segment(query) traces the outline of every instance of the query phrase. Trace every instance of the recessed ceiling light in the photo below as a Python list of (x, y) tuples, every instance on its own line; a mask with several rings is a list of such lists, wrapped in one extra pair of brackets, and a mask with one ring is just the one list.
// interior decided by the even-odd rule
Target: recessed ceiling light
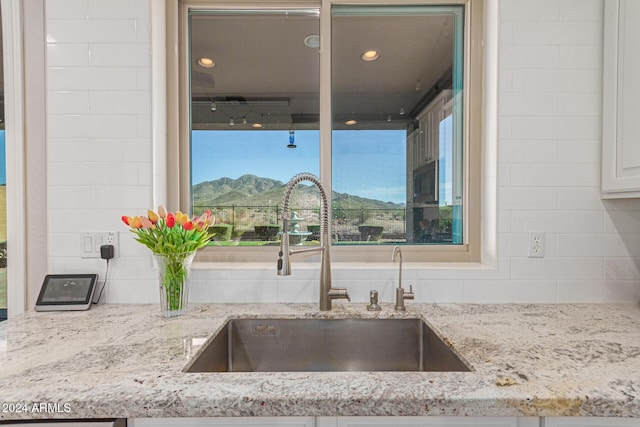
[(379, 52), (375, 50), (369, 50), (362, 53), (361, 58), (363, 61), (367, 61), (368, 62), (377, 60), (380, 56)]
[(345, 125), (351, 126), (356, 124), (357, 122), (356, 120), (352, 119), (351, 120), (347, 120), (345, 123)]
[(258, 129), (263, 128), (263, 125), (259, 123), (253, 123), (251, 126), (254, 128)]
[(320, 45), (320, 36), (316, 34), (313, 34), (308, 36), (304, 39), (304, 43), (307, 47), (314, 48), (318, 48)]
[(204, 68), (212, 68), (216, 65), (213, 59), (205, 57), (202, 57), (197, 60), (198, 65)]

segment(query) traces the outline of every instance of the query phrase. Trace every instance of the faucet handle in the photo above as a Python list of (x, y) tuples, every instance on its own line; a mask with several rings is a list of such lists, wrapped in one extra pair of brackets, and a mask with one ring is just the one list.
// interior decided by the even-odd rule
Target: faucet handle
[(406, 292), (405, 290), (403, 297), (405, 299), (414, 299), (415, 297), (415, 295), (412, 288), (412, 286), (410, 283), (410, 288), (409, 292)]
[(328, 295), (330, 299), (347, 299), (350, 303), (351, 299), (347, 289), (345, 288), (330, 288)]

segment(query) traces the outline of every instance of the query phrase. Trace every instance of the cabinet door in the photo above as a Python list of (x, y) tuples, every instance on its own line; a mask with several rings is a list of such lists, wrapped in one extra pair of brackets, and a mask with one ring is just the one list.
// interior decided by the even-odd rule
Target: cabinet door
[(636, 427), (640, 426), (640, 419), (604, 417), (603, 418), (593, 417), (547, 417), (545, 420), (545, 426), (548, 427)]
[(640, 197), (640, 119), (640, 101), (640, 81), (638, 77), (640, 73), (640, 2), (636, 0), (605, 0), (603, 64), (602, 151), (602, 198)]
[(313, 417), (221, 417), (219, 418), (137, 418), (128, 420), (129, 427), (227, 427), (258, 427), (314, 427), (314, 421)]
[(338, 427), (540, 427), (539, 417), (451, 417), (446, 416), (440, 417), (434, 417), (427, 416), (423, 417), (338, 417)]

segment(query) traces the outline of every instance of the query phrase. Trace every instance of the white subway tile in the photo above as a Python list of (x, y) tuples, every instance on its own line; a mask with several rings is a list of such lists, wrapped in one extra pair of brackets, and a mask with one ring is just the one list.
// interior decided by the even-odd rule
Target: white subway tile
[(498, 163), (498, 187), (511, 186), (511, 165), (507, 163)]
[(556, 0), (539, 0), (535, 1), (523, 0), (504, 0), (500, 2), (500, 18), (503, 20), (557, 20), (560, 15), (560, 3)]
[(149, 46), (146, 44), (124, 44), (112, 43), (96, 44), (94, 43), (90, 45), (91, 56), (89, 64), (96, 67), (148, 67), (149, 63)]
[(508, 45), (501, 48), (499, 62), (500, 69), (520, 69), (524, 68), (531, 69), (538, 69), (557, 68), (560, 62), (558, 46), (549, 45), (537, 46)]
[(510, 276), (510, 269), (509, 258), (505, 258), (499, 257), (497, 268), (486, 267), (468, 266), (442, 267), (436, 267), (425, 269), (417, 270), (417, 281), (444, 280), (507, 280)]
[(512, 129), (512, 120), (510, 117), (502, 116), (498, 118), (498, 137), (502, 139), (503, 138), (509, 138), (511, 137)]
[(135, 43), (137, 38), (135, 21), (127, 20), (53, 20), (47, 23), (47, 43), (54, 43)]
[(636, 198), (631, 198), (629, 199), (612, 199), (602, 200), (602, 204), (604, 205), (606, 210), (611, 211), (640, 211), (640, 199)]
[(560, 5), (560, 19), (563, 21), (603, 21), (603, 4), (602, 0), (561, 0)]
[(151, 114), (140, 114), (136, 116), (136, 134), (137, 138), (151, 138), (152, 134), (151, 130), (152, 126)]
[(150, 90), (151, 86), (151, 77), (150, 68), (139, 67), (135, 69), (136, 71), (136, 90)]
[(515, 210), (511, 212), (511, 228), (512, 232), (520, 232), (541, 231), (548, 233), (581, 233), (590, 234), (603, 232), (604, 214), (600, 211), (560, 211), (556, 210), (546, 211), (533, 211)]
[(618, 234), (624, 235), (628, 233), (640, 233), (640, 211), (605, 211), (605, 220), (604, 225), (605, 233)]
[(79, 257), (80, 251), (80, 234), (77, 232), (53, 232), (49, 231), (47, 234), (48, 253), (60, 257)]
[(524, 45), (598, 45), (602, 43), (602, 22), (596, 22), (588, 21), (584, 22), (558, 21), (520, 21), (513, 24), (513, 43)]
[(90, 56), (89, 49), (89, 45), (85, 43), (71, 44), (49, 43), (47, 45), (47, 67), (84, 67), (89, 65), (89, 60)]
[(500, 187), (498, 191), (498, 198), (501, 208), (505, 209), (520, 210), (548, 210), (556, 208), (557, 193), (557, 189), (552, 187)]
[(47, 23), (48, 26), (50, 21), (60, 19), (87, 19), (88, 15), (88, 0), (47, 0), (45, 3), (45, 7)]
[(125, 114), (129, 115), (138, 114), (146, 114), (150, 113), (150, 95), (148, 91), (137, 91), (133, 92), (121, 91), (93, 91), (89, 93), (89, 105), (91, 113), (99, 115), (106, 114), (117, 114), (121, 115)]
[(147, 18), (149, 13), (148, 0), (88, 0), (88, 11), (90, 19), (134, 19)]
[(282, 280), (278, 281), (277, 289), (278, 297), (278, 302), (285, 303), (317, 303), (319, 298), (318, 284), (313, 281), (307, 280), (291, 279), (293, 280)]
[(563, 164), (527, 164), (525, 163), (514, 166), (511, 171), (511, 185), (516, 187), (519, 186), (526, 186), (571, 187), (595, 187), (600, 185), (600, 168), (599, 164), (583, 164), (579, 163), (573, 164), (569, 163)]
[(159, 294), (157, 278), (144, 280), (139, 279), (135, 280), (110, 280), (104, 292), (103, 302), (115, 304), (158, 303), (158, 318), (160, 318)]
[(92, 188), (91, 196), (88, 202), (98, 209), (118, 207), (129, 212), (133, 212), (136, 208), (143, 214), (151, 205), (151, 188), (148, 186), (136, 186), (128, 185), (125, 192), (121, 186), (99, 187)]
[(573, 45), (566, 45), (562, 46), (559, 46), (560, 54), (559, 68), (584, 69), (602, 69), (602, 46), (600, 45), (577, 46)]
[(511, 231), (511, 210), (507, 210), (499, 208), (497, 213), (498, 233), (507, 233)]
[(149, 37), (150, 29), (150, 25), (148, 19), (139, 19), (135, 21), (136, 41), (138, 43), (149, 43), (150, 35)]
[(79, 186), (56, 186), (49, 184), (47, 188), (47, 196), (48, 208), (49, 210), (60, 209), (66, 209), (70, 210), (89, 207), (88, 202), (91, 190), (90, 187), (79, 183)]
[(84, 138), (49, 138), (47, 142), (47, 162), (84, 162), (90, 160), (90, 149), (91, 147), (88, 139)]
[(603, 202), (600, 198), (600, 187), (594, 187), (586, 188), (578, 187), (562, 187), (557, 188), (558, 196), (558, 210), (602, 210), (604, 206)]
[(141, 160), (150, 161), (152, 154), (152, 142), (146, 139), (126, 138), (90, 138), (90, 150), (88, 160), (95, 162), (137, 162)]
[(560, 116), (589, 116), (600, 117), (601, 113), (601, 109), (602, 97), (600, 93), (559, 93), (559, 108), (558, 112)]
[(600, 138), (601, 128), (600, 121), (593, 117), (511, 117), (512, 125), (511, 138), (529, 140), (533, 139), (556, 140), (594, 140)]
[(636, 281), (640, 280), (640, 257), (625, 257), (623, 258), (605, 258), (604, 264), (605, 272), (605, 279), (611, 281), (616, 281), (627, 280)]
[[(464, 280), (422, 280), (414, 283), (413, 288), (415, 296), (415, 302), (424, 303), (460, 303), (464, 302)], [(407, 300), (406, 305), (411, 304)], [(395, 302), (393, 300), (389, 302)], [(407, 288), (406, 284), (404, 287)]]
[(569, 281), (559, 280), (557, 285), (558, 291), (557, 303), (612, 303), (616, 302), (637, 303), (640, 298), (640, 281), (623, 282), (593, 281)]
[(571, 235), (560, 234), (558, 237), (558, 256), (585, 257), (592, 257), (596, 256), (607, 257), (640, 257), (640, 234), (630, 235), (593, 234)]
[(49, 115), (47, 128), (49, 137), (66, 138), (80, 138), (84, 137), (95, 138), (125, 138), (136, 137), (137, 129), (137, 117), (129, 115), (103, 115), (99, 116), (61, 115)]
[(149, 90), (149, 86), (142, 88), (138, 87), (137, 79), (138, 73), (138, 68), (132, 67), (93, 67), (88, 69), (87, 84), (87, 88), (94, 91), (130, 91)]
[(499, 157), (501, 162), (508, 163), (552, 163), (558, 160), (557, 151), (558, 142), (551, 140), (512, 140), (504, 139), (499, 142)]
[(508, 69), (501, 69), (498, 74), (499, 86), (499, 93), (509, 92), (513, 90), (513, 75), (512, 70)]
[(89, 69), (81, 67), (76, 68), (62, 67), (48, 67), (47, 74), (47, 86), (49, 93), (53, 91), (84, 91), (89, 89)]
[(532, 69), (513, 69), (513, 90), (519, 92), (550, 93), (548, 94), (565, 93), (589, 93), (598, 92), (601, 86), (602, 72), (597, 69), (542, 69), (538, 70)]
[(89, 114), (89, 94), (85, 91), (49, 91), (47, 94), (47, 110), (48, 114), (52, 115), (67, 114), (65, 115)]
[(475, 281), (464, 281), (464, 303), (552, 303), (556, 302), (556, 280), (519, 280), (497, 281), (489, 281), (475, 280)]
[(500, 115), (507, 116), (554, 116), (558, 114), (558, 104), (559, 94), (527, 92), (511, 92), (509, 93), (503, 93), (499, 95), (500, 109)]
[(498, 238), (498, 255), (504, 257), (510, 257), (515, 256), (526, 257), (528, 254), (528, 234), (522, 233), (499, 233)]
[(603, 259), (599, 257), (577, 257), (573, 258), (565, 257), (525, 258), (511, 257), (511, 278), (519, 280), (603, 280)]
[(569, 163), (582, 163), (599, 164), (601, 160), (601, 153), (602, 145), (600, 140), (582, 140), (578, 141), (564, 140), (558, 141), (558, 162)]

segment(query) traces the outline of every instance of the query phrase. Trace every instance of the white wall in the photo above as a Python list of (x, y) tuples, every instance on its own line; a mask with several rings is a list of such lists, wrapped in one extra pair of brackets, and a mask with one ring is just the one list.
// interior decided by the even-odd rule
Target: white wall
[[(499, 41), (498, 240), (498, 269), (404, 268), (405, 284), (413, 283), (418, 301), (449, 302), (576, 302), (638, 301), (640, 292), (640, 200), (602, 202), (599, 197), (602, 52), (602, 0), (501, 0)], [(104, 271), (104, 261), (79, 259), (79, 231), (121, 231), (119, 257), (113, 262), (106, 295), (109, 302), (157, 302), (155, 274), (145, 248), (133, 241), (119, 219), (121, 215), (145, 212), (152, 202), (152, 154), (150, 108), (150, 47), (148, 39), (149, 2), (145, 0), (47, 0), (48, 160), (48, 188), (49, 263), (51, 272)], [(198, 269), (193, 274), (192, 301), (231, 302), (316, 302), (318, 271), (316, 264), (294, 265), (294, 275), (284, 279), (275, 275), (275, 261), (267, 265), (252, 264)], [(355, 301), (368, 301), (368, 289), (379, 289), (383, 301), (390, 301), (397, 273), (393, 265), (342, 265), (334, 261), (334, 285), (348, 287)], [(528, 231), (546, 232), (546, 257), (541, 259), (527, 258)]]

